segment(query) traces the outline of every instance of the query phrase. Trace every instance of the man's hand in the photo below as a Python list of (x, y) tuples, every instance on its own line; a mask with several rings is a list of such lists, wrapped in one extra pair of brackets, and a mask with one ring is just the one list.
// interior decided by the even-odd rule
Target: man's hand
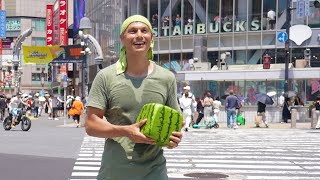
[(182, 138), (182, 133), (180, 132), (173, 132), (171, 136), (170, 135), (170, 140), (168, 145), (167, 146), (168, 149), (172, 149), (178, 147), (178, 144), (181, 142)]
[(146, 136), (140, 132), (140, 128), (145, 124), (147, 120), (144, 120), (140, 122), (129, 126), (129, 133), (128, 138), (134, 142), (135, 143), (151, 144), (154, 145), (155, 143), (156, 142), (152, 139)]

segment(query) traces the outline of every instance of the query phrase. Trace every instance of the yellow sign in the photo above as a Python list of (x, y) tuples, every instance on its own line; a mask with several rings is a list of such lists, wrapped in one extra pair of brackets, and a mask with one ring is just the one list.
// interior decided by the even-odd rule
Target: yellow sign
[(27, 63), (40, 64), (47, 64), (65, 52), (64, 48), (63, 48), (59, 46), (23, 46), (24, 59), (24, 63), (27, 64)]
[(51, 62), (56, 63), (83, 63), (81, 62), (85, 59), (85, 55), (81, 54), (82, 48), (80, 44), (76, 45), (60, 46), (23, 46), (24, 59), (24, 63), (26, 64), (30, 63), (35, 64), (47, 64)]

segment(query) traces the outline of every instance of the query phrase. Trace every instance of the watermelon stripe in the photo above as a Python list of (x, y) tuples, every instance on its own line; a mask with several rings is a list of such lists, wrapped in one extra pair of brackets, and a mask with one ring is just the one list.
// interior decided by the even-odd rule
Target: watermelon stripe
[(172, 110), (171, 108), (170, 113), (169, 122), (166, 134), (164, 139), (168, 141), (168, 142), (164, 142), (164, 143), (168, 143), (170, 141), (170, 137), (171, 135), (170, 130), (172, 129), (170, 129), (172, 122), (173, 115), (174, 115)]
[(149, 120), (149, 125), (148, 130), (149, 128), (148, 135), (151, 136), (151, 132), (152, 126), (153, 123), (151, 122), (153, 122), (152, 119), (155, 107), (155, 103), (154, 103), (150, 105), (151, 110), (149, 115), (148, 122)]

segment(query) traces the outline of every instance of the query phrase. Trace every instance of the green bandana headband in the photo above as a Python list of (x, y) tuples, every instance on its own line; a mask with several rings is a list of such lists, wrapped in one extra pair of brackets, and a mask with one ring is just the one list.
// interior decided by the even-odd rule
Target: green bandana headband
[[(153, 32), (152, 27), (148, 19), (143, 16), (139, 15), (134, 15), (129, 17), (122, 23), (121, 30), (120, 34), (123, 34), (131, 23), (136, 22), (141, 22), (147, 25), (151, 32), (152, 34)], [(120, 57), (118, 61), (116, 63), (116, 68), (117, 74), (121, 74), (121, 73), (125, 72), (127, 65), (126, 54), (126, 50), (124, 46), (122, 46), (121, 49), (120, 53)], [(148, 58), (149, 60), (153, 60), (153, 55), (154, 39), (152, 38), (150, 46), (150, 48), (148, 51)]]

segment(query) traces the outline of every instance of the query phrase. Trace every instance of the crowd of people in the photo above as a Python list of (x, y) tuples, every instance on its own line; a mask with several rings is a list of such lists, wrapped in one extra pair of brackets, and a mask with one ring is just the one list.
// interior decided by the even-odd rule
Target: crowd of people
[[(22, 110), (22, 109), (26, 110), (26, 116), (36, 118), (44, 114), (48, 114), (48, 120), (60, 120), (57, 118), (63, 116), (64, 112), (64, 102), (60, 96), (52, 94), (45, 93), (42, 97), (39, 93), (31, 94), (23, 94), (22, 92), (18, 92), (18, 93), (10, 98), (8, 98), (4, 95), (0, 95), (0, 120), (3, 121), (6, 116), (10, 113), (13, 115), (12, 127), (15, 128), (15, 120), (18, 116), (18, 112)], [(66, 108), (67, 106), (68, 111), (74, 110), (73, 118), (78, 128), (80, 125), (80, 116), (84, 107), (80, 97), (78, 95), (75, 99), (73, 96), (68, 96), (66, 103)]]

